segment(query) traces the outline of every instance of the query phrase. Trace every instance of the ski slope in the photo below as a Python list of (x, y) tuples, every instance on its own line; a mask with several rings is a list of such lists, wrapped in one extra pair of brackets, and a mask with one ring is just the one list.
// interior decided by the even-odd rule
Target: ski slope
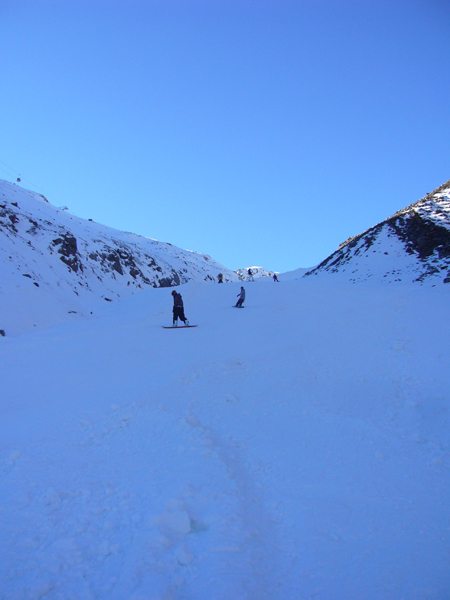
[(147, 289), (119, 303), (99, 303), (87, 317), (74, 313), (69, 321), (53, 324), (44, 304), (34, 318), (35, 330), (0, 338), (1, 391), (0, 452), (0, 599), (5, 600), (342, 600), (445, 600), (450, 594), (449, 298), (447, 286), (354, 284), (317, 278), (282, 280), (277, 284), (266, 278), (244, 284), (247, 294), (243, 312), (232, 309), (241, 284), (211, 285), (193, 282), (181, 287), (187, 319), (198, 328), (166, 331), (161, 326), (171, 323), (171, 289)]

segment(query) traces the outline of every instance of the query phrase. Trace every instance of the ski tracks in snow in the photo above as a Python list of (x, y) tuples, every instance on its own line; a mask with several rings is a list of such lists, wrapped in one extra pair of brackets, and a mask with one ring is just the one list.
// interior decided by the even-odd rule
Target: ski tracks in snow
[[(195, 388), (187, 381), (175, 387), (180, 399), (192, 396), (189, 408), (184, 401), (184, 413), (169, 401), (173, 389), (166, 390), (168, 402), (144, 401), (118, 404), (79, 416), (61, 436), (44, 436), (11, 455), (1, 465), (8, 496), (0, 494), (0, 513), (2, 517), (2, 537), (9, 542), (0, 553), (0, 578), (4, 583), (0, 598), (6, 600), (117, 600), (184, 600), (192, 599), (227, 600), (276, 598), (276, 534), (273, 521), (265, 506), (264, 489), (256, 471), (247, 460), (244, 444), (230, 433), (226, 436), (220, 433), (196, 411)], [(236, 396), (227, 393), (222, 400), (229, 406), (237, 402)], [(35, 472), (34, 481), (23, 481), (22, 473)], [(22, 523), (14, 532), (7, 523)]]
[[(246, 439), (235, 425), (241, 421), (243, 414), (248, 415), (245, 406), (247, 367), (243, 359), (236, 357), (225, 360), (207, 361), (195, 365), (188, 375), (181, 376), (178, 384), (183, 392), (184, 402), (188, 401), (188, 413), (185, 420), (192, 428), (193, 441), (204, 448), (203, 454), (211, 461), (213, 478), (225, 476), (229, 484), (224, 495), (224, 480), (217, 482), (223, 496), (222, 501), (227, 508), (220, 525), (221, 533), (218, 543), (210, 551), (222, 554), (223, 590), (216, 590), (216, 596), (210, 588), (208, 598), (278, 599), (282, 565), (286, 562), (278, 543), (277, 516), (270, 508), (264, 475), (265, 467), (260, 458), (251, 455)], [(203, 402), (209, 392), (210, 402)], [(247, 437), (251, 437), (251, 431), (246, 431)]]

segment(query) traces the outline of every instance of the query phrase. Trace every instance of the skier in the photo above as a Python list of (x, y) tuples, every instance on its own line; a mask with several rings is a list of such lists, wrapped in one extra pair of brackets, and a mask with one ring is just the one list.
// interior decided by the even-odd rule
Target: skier
[(218, 283), (223, 283), (223, 275), (224, 274), (220, 273), (218, 275)]
[(273, 275), (273, 281), (275, 282), (279, 282), (278, 278), (275, 272)]
[(243, 286), (241, 286), (241, 290), (239, 294), (237, 295), (239, 298), (235, 306), (236, 307), (242, 307), (242, 305), (245, 299), (245, 290)]
[(254, 281), (253, 274), (252, 270), (251, 269), (250, 267), (248, 270), (248, 280), (250, 281)]
[(181, 294), (173, 290), (171, 293), (173, 297), (174, 301), (173, 310), (173, 325), (174, 327), (178, 326), (178, 318), (183, 321), (185, 326), (189, 326), (189, 322), (186, 318), (184, 312), (184, 307), (182, 298)]

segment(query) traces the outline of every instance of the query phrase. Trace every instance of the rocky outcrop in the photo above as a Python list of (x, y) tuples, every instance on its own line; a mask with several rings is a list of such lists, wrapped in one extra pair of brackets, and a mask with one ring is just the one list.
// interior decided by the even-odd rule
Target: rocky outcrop
[(80, 260), (77, 249), (77, 241), (75, 237), (68, 232), (61, 237), (52, 241), (52, 245), (58, 248), (57, 252), (62, 255), (59, 259), (70, 268), (73, 272), (77, 273), (79, 269), (83, 271), (83, 266)]

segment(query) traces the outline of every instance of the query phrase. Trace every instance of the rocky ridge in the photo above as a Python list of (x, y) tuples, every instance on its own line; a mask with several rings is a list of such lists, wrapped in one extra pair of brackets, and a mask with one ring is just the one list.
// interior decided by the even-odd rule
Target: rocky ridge
[(59, 209), (53, 206), (42, 196), (5, 181), (0, 181), (0, 264), (3, 286), (7, 280), (17, 286), (23, 276), (30, 278), (36, 287), (43, 286), (71, 289), (77, 296), (89, 291), (110, 299), (148, 287), (166, 287), (175, 286), (191, 281), (214, 281), (219, 272), (223, 273), (225, 281), (237, 281), (237, 275), (204, 254), (180, 249), (170, 244), (113, 229), (72, 215), (65, 208)]
[(397, 212), (392, 216), (362, 233), (350, 238), (340, 245), (338, 249), (315, 268), (306, 273), (305, 276), (329, 274), (339, 275), (343, 278), (355, 282), (376, 278), (386, 282), (403, 281), (443, 283), (450, 283), (450, 180), (416, 202)]

